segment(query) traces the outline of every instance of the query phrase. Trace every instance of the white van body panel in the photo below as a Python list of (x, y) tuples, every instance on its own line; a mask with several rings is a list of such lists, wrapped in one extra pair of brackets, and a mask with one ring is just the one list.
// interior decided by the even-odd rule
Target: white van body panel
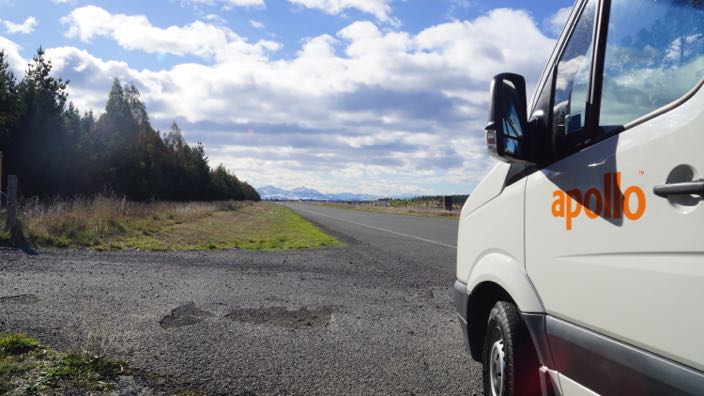
[[(472, 201), (465, 205), (461, 217), (459, 231), (457, 278), (467, 284), (467, 288), (470, 294), (475, 287), (483, 282), (493, 282), (505, 289), (512, 297), (520, 309), (525, 312), (544, 312), (543, 306), (525, 270), (523, 237), (524, 201), (526, 180), (524, 179), (504, 188), (509, 165), (501, 163), (496, 166), (477, 189), (481, 193)], [(499, 194), (501, 199), (492, 199)], [(503, 232), (489, 232), (498, 229)]]
[(562, 393), (562, 396), (599, 396), (599, 394), (594, 392), (580, 384), (574, 381), (568, 377), (562, 374), (558, 374), (559, 382)]
[(484, 282), (492, 282), (502, 287), (513, 298), (521, 312), (532, 313), (541, 313), (545, 312), (543, 305), (535, 289), (528, 276), (522, 263), (512, 258), (503, 252), (499, 251), (486, 252), (475, 265), (468, 280), (468, 289), (470, 292), (478, 285)]
[[(484, 246), (483, 242), (492, 242), (491, 236), (481, 231), (481, 227), (474, 226), (475, 221), (489, 221), (494, 212), (490, 209), (493, 205), (492, 200), (501, 194), (510, 166), (505, 163), (498, 163), (480, 183), (468, 199), (462, 209), (460, 217), (458, 236), (458, 250), (457, 255), (456, 278), (466, 284), (473, 266), (478, 261), (484, 249), (476, 250)], [(464, 226), (470, 222), (473, 224), (469, 227)], [(523, 257), (522, 247), (519, 257)], [(474, 241), (466, 244), (465, 241)], [(524, 194), (523, 188), (520, 194)]]
[[(456, 305), (467, 346), (474, 359), (490, 366), (487, 350), (496, 335), (485, 330), (491, 306), (506, 297), (490, 288), (476, 288), (489, 282), (503, 288), (521, 311), (522, 321), (533, 339), (543, 391), (571, 396), (605, 394), (704, 394), (704, 318), (701, 307), (704, 302), (704, 70), (703, 5), (699, 2), (652, 1), (644, 2), (578, 0), (548, 63), (528, 111), (527, 128), (521, 121), (523, 104), (501, 90), (492, 97), (490, 123), (511, 127), (502, 144), (498, 138), (489, 149), (515, 165), (498, 164), (470, 196), (460, 218), (457, 255)], [(502, 73), (493, 82), (509, 81), (517, 92), (521, 85)], [(639, 14), (644, 26), (630, 20)]]
[(499, 162), (492, 169), (482, 180), (468, 198), (462, 209), (461, 218), (464, 218), (491, 200), (500, 195), (503, 190), (506, 178), (510, 169), (509, 163)]
[[(699, 197), (662, 198), (653, 193), (654, 186), (666, 183), (678, 166), (692, 169), (694, 174), (679, 182), (700, 179), (704, 173), (704, 110), (704, 88), (697, 93), (678, 107), (568, 157), (528, 177), (526, 192), (526, 251), (527, 271), (549, 314), (694, 368), (704, 371), (704, 343), (700, 341), (704, 330), (704, 315), (700, 315), (704, 294), (704, 205)], [(567, 230), (565, 218), (553, 216), (551, 209), (556, 191), (587, 190), (593, 187), (603, 191), (603, 174), (620, 172), (622, 192), (634, 185), (643, 191), (645, 199), (644, 213), (637, 220), (587, 217), (584, 211), (572, 220), (571, 230)], [(631, 195), (631, 211), (637, 204)], [(677, 199), (689, 200), (681, 205)]]

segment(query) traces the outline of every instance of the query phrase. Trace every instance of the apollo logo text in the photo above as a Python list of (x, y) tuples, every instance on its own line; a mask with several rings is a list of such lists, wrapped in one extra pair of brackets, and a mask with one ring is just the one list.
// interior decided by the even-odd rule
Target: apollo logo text
[(567, 191), (557, 190), (553, 192), (552, 215), (556, 217), (565, 218), (565, 227), (568, 231), (573, 229), (573, 220), (583, 213), (589, 219), (600, 217), (607, 219), (620, 219), (624, 218), (635, 221), (641, 218), (645, 212), (647, 204), (644, 191), (636, 186), (629, 186), (625, 190), (621, 190), (621, 172), (605, 173), (603, 180), (603, 185), (601, 191), (595, 186), (584, 191), (577, 189)]

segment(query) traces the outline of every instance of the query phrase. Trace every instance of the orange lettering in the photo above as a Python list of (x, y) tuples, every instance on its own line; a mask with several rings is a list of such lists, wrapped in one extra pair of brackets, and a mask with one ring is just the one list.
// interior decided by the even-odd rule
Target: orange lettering
[[(590, 188), (586, 193), (584, 197), (584, 204), (585, 212), (588, 217), (592, 219), (596, 219), (602, 211), (603, 203), (603, 199), (600, 192), (595, 188)], [(596, 203), (594, 212), (591, 209), (591, 202), (593, 196)]]
[[(619, 219), (625, 217), (630, 220), (639, 220), (645, 212), (647, 203), (645, 194), (642, 189), (636, 186), (629, 186), (622, 194), (621, 189), (621, 172), (606, 173), (603, 178), (603, 192), (596, 187), (591, 187), (584, 194), (579, 188), (566, 192), (559, 190), (554, 191), (552, 195), (554, 199), (551, 208), (552, 216), (557, 217), (565, 217), (565, 228), (572, 231), (574, 220), (581, 214), (583, 206), (585, 215), (592, 220), (600, 216), (606, 219), (611, 218)], [(630, 199), (635, 194), (635, 203)]]
[[(646, 199), (643, 190), (635, 186), (631, 186), (624, 191), (623, 212), (626, 217), (631, 220), (637, 220), (642, 217), (645, 211), (646, 207)], [(637, 207), (635, 212), (631, 211), (630, 204), (630, 198), (629, 200), (631, 194), (636, 194), (637, 200)]]
[(552, 215), (555, 217), (565, 217), (565, 211), (564, 206), (565, 196), (564, 192), (560, 190), (556, 190), (553, 194), (553, 197), (557, 199), (555, 199), (552, 205)]
[[(580, 214), (582, 207), (581, 203), (582, 199), (582, 195), (579, 190), (575, 189), (568, 192), (568, 197), (566, 205), (566, 229), (571, 231), (572, 227), (572, 219), (576, 217)], [(574, 212), (572, 209), (572, 205), (573, 201), (575, 203)]]
[(620, 189), (621, 181), (621, 172), (615, 172), (613, 182), (613, 218), (617, 219), (622, 217), (622, 200), (623, 198), (621, 194), (621, 187)]

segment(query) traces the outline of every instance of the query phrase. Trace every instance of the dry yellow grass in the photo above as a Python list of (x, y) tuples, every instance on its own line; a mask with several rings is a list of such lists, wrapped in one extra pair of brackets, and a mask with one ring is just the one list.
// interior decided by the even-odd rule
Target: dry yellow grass
[(259, 203), (247, 205), (235, 210), (213, 212), (209, 215), (190, 222), (176, 223), (150, 235), (141, 235), (124, 239), (115, 246), (124, 248), (136, 248), (152, 250), (194, 250), (240, 248), (254, 250), (297, 249), (339, 245), (338, 241), (325, 233), (286, 207), (269, 203)]
[(287, 249), (335, 245), (336, 241), (288, 209), (276, 204), (228, 201), (216, 202), (165, 202), (143, 203), (99, 196), (90, 198), (80, 198), (47, 202), (32, 201), (22, 204), (19, 219), (27, 238), (38, 246), (60, 248), (74, 247), (101, 250), (128, 249), (161, 250), (183, 250), (225, 248), (270, 249)]

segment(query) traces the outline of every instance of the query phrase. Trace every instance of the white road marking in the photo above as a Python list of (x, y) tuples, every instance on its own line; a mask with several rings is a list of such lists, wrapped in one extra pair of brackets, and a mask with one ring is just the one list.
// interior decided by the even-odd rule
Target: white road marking
[(456, 249), (457, 247), (455, 246), (439, 242), (416, 236), (382, 228), (360, 223), (355, 222), (347, 220), (337, 217), (320, 213), (305, 209), (301, 209), (300, 207), (296, 209), (298, 209), (312, 214), (326, 217), (334, 219), (343, 222), (373, 229), (386, 232), (397, 235), (422, 241)]

